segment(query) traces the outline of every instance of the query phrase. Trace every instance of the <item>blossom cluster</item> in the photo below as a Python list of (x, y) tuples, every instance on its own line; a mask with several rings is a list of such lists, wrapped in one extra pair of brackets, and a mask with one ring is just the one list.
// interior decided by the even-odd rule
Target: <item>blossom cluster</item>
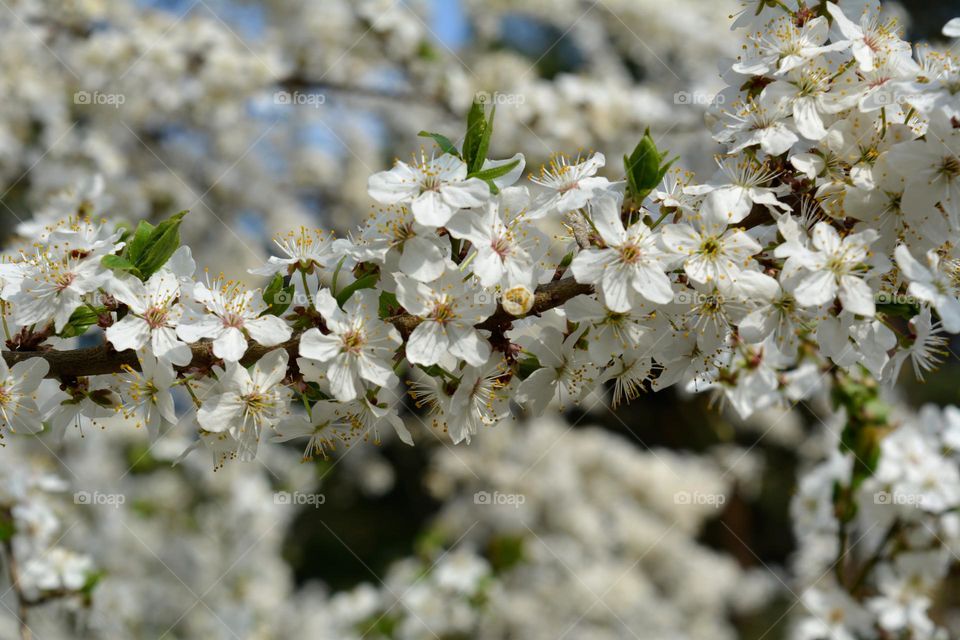
[(946, 344), (942, 332), (960, 329), (951, 238), (960, 223), (957, 105), (950, 91), (958, 65), (949, 55), (920, 51), (919, 62), (892, 25), (879, 23), (868, 11), (851, 19), (830, 2), (822, 10), (761, 11), (744, 53), (725, 76), (731, 84), (716, 116), (716, 138), (727, 145), (715, 175), (703, 183), (674, 168), (648, 135), (625, 160), (622, 182), (600, 176), (606, 160), (600, 152), (572, 159), (561, 155), (522, 182), (525, 158), (487, 159), (494, 115), (475, 103), (461, 148), (441, 134), (429, 134), (439, 147), (370, 177), (368, 193), (380, 205), (357, 233), (343, 239), (304, 229), (277, 240), (282, 254), (252, 272), (274, 278), (262, 292), (222, 278), (198, 280), (189, 248), (177, 246), (182, 213), (157, 226), (144, 222), (133, 229), (114, 229), (79, 210), (54, 224), (20, 226), (32, 243), (2, 269), (8, 343), (14, 351), (38, 352), (57, 340), (103, 328), (107, 354), (136, 352), (121, 376), (63, 376), (41, 412), (30, 399), (55, 352), (35, 362), (5, 402), (5, 427), (16, 430), (18, 416), (40, 413), (56, 431), (123, 412), (152, 430), (177, 421), (170, 390), (180, 386), (192, 396), (200, 438), (218, 457), (251, 458), (262, 435), (309, 438), (308, 453), (373, 431), (387, 419), (410, 441), (395, 413), (397, 372), (414, 377), (413, 395), (456, 443), (511, 415), (510, 399), (539, 412), (551, 401), (576, 402), (593, 382), (614, 381), (614, 403), (677, 384), (696, 391), (714, 389), (744, 418), (759, 409), (801, 399), (823, 384), (825, 368), (866, 369), (879, 379), (894, 380), (907, 359), (920, 375), (935, 365)]
[[(806, 470), (790, 508), (799, 547), (794, 565), (799, 575), (804, 614), (796, 623), (795, 635), (798, 639), (893, 636), (920, 638), (945, 638), (950, 636), (936, 613), (934, 598), (955, 561), (960, 542), (960, 520), (956, 511), (960, 503), (960, 475), (957, 456), (960, 413), (954, 405), (943, 409), (929, 405), (917, 412), (901, 411), (893, 417), (899, 425), (882, 440), (874, 474), (857, 482), (854, 468), (862, 461), (852, 453), (840, 453), (835, 444), (825, 460)], [(837, 493), (850, 497), (839, 501), (843, 508), (838, 509)]]
[(942, 516), (960, 502), (950, 413), (927, 412), (925, 421), (943, 427), (890, 429), (875, 413), (876, 381), (893, 384), (908, 361), (920, 378), (947, 354), (947, 334), (960, 332), (960, 259), (954, 239), (960, 231), (960, 61), (952, 53), (909, 44), (871, 5), (760, 2), (736, 20), (748, 31), (741, 56), (723, 74), (727, 85), (710, 116), (715, 139), (725, 146), (714, 175), (701, 180), (677, 168), (648, 134), (624, 160), (621, 180), (610, 180), (604, 154), (559, 155), (524, 179), (525, 156), (489, 157), (495, 111), (475, 100), (461, 141), (424, 131), (437, 147), (368, 177), (367, 192), (376, 204), (367, 222), (346, 238), (305, 228), (277, 238), (278, 254), (247, 275), (269, 279), (260, 290), (224, 277), (197, 277), (192, 251), (179, 240), (189, 215), (119, 228), (97, 219), (98, 181), (53, 209), (58, 215), (19, 226), (25, 245), (0, 267), (0, 292), (7, 348), (0, 366), (0, 432), (77, 431), (118, 421), (144, 426), (153, 439), (178, 425), (196, 436), (188, 449), (206, 447), (219, 468), (229, 459), (253, 460), (264, 438), (305, 441), (304, 458), (325, 454), (339, 443), (378, 438), (385, 424), (409, 445), (414, 441), (400, 417), (402, 382), (432, 425), (454, 443), (469, 442), (482, 428), (594, 399), (607, 382), (615, 404), (674, 386), (717, 395), (744, 419), (761, 410), (790, 405), (832, 385), (848, 418), (834, 460), (803, 480), (814, 516), (797, 524), (814, 546), (825, 531), (843, 568), (846, 541), (869, 496), (896, 504), (915, 499), (918, 509), (892, 516), (889, 535), (905, 552), (852, 580), (840, 572), (829, 597), (810, 591), (808, 637), (868, 635), (877, 625), (887, 632), (937, 638), (921, 594), (903, 591), (942, 577), (949, 558), (913, 524), (940, 532), (956, 525)]

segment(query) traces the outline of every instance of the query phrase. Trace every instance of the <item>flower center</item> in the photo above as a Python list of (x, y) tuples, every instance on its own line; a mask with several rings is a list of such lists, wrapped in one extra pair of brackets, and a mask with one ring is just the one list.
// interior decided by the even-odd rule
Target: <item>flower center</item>
[(342, 335), (342, 340), (343, 350), (350, 353), (359, 353), (365, 343), (365, 337), (362, 331), (354, 329), (347, 332)]
[(940, 171), (948, 180), (953, 180), (960, 177), (960, 160), (955, 156), (949, 156), (944, 158)]
[(451, 321), (456, 317), (453, 306), (448, 302), (442, 302), (436, 304), (433, 309), (430, 318), (435, 321), (441, 324), (444, 324)]
[(843, 256), (833, 256), (827, 261), (825, 266), (827, 270), (837, 275), (838, 276), (843, 275), (848, 272), (849, 268), (846, 262), (843, 258)]
[(222, 319), (222, 323), (225, 328), (234, 328), (241, 329), (244, 324), (244, 318), (236, 313), (226, 313)]
[(270, 396), (259, 391), (254, 391), (246, 395), (240, 397), (243, 404), (245, 417), (253, 419), (256, 424), (260, 423), (268, 412), (273, 408), (274, 404)]
[(510, 253), (510, 243), (508, 238), (504, 236), (498, 236), (491, 241), (491, 250), (503, 259)]
[(75, 279), (75, 275), (71, 272), (67, 272), (58, 275), (54, 280), (54, 283), (57, 291), (62, 291), (69, 287), (73, 283)]
[(437, 175), (425, 175), (421, 185), (421, 192), (425, 192), (430, 191), (439, 192), (441, 185), (441, 181)]
[(709, 258), (715, 258), (721, 254), (721, 245), (719, 241), (716, 237), (708, 237), (702, 243), (700, 249), (701, 254)]
[(639, 247), (633, 244), (626, 244), (621, 248), (620, 253), (622, 262), (629, 264), (634, 264), (640, 260), (642, 253)]
[(159, 307), (151, 307), (144, 313), (144, 319), (152, 330), (165, 326), (168, 314), (168, 312), (165, 308)]

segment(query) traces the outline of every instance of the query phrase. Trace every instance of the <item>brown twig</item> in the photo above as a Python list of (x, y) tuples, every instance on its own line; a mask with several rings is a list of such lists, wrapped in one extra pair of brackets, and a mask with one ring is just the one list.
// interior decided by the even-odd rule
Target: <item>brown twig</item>
[[(66, 351), (56, 350), (3, 351), (3, 356), (9, 367), (31, 358), (45, 358), (50, 367), (47, 377), (61, 379), (119, 373), (129, 367), (139, 371), (139, 364), (135, 352), (128, 350), (119, 353), (108, 344)], [(578, 295), (592, 293), (592, 286), (578, 283), (572, 278), (565, 278), (560, 280), (541, 285), (536, 290), (534, 303), (527, 316), (536, 315), (561, 305), (568, 300)], [(250, 346), (241, 361), (242, 365), (251, 365), (273, 349), (285, 348), (293, 358), (297, 355), (300, 335), (296, 333), (290, 340), (276, 347), (265, 347), (256, 343)], [(216, 359), (212, 351), (212, 343), (207, 339), (190, 345), (194, 355), (191, 361), (184, 369), (207, 369)], [(480, 330), (503, 331), (516, 319), (499, 305), (494, 314), (477, 326)], [(419, 317), (404, 313), (388, 319), (406, 340), (421, 321)]]

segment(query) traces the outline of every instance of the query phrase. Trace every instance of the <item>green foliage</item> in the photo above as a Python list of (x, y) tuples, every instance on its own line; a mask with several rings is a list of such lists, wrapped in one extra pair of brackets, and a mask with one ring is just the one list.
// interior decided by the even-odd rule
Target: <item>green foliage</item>
[(841, 435), (840, 450), (854, 454), (851, 485), (844, 487), (836, 487), (835, 499), (838, 518), (843, 522), (849, 522), (856, 514), (856, 503), (854, 495), (861, 484), (875, 473), (880, 457), (880, 443), (891, 428), (889, 424), (890, 408), (880, 397), (879, 384), (867, 375), (859, 378), (843, 373), (837, 373), (832, 391), (832, 398), (836, 409), (844, 409), (847, 421)]
[(106, 313), (106, 308), (93, 308), (84, 306), (76, 309), (72, 314), (68, 322), (58, 335), (63, 338), (71, 338), (80, 336), (85, 334), (90, 327), (98, 322), (100, 315)]
[(15, 523), (11, 512), (7, 509), (0, 509), (0, 542), (7, 542), (12, 539), (15, 533)]
[(421, 137), (428, 137), (434, 140), (444, 153), (452, 155), (459, 158), (461, 156), (454, 143), (442, 134), (424, 131), (420, 131), (418, 135)]
[(179, 226), (188, 211), (184, 210), (155, 226), (146, 221), (140, 221), (131, 238), (119, 255), (108, 255), (101, 259), (103, 266), (118, 273), (129, 273), (144, 281), (160, 269), (180, 246)]
[(385, 319), (395, 314), (401, 307), (395, 294), (390, 292), (383, 291), (380, 296), (379, 303), (378, 315), (381, 319)]
[(506, 175), (519, 165), (520, 160), (518, 159), (502, 165), (493, 167), (476, 172), (473, 176), (486, 181), (491, 181)]
[(439, 133), (424, 131), (419, 132), (418, 136), (432, 138), (444, 153), (460, 158), (467, 164), (468, 176), (478, 178), (486, 182), (493, 193), (499, 191), (493, 181), (508, 174), (516, 168), (520, 161), (516, 160), (497, 167), (482, 169), (486, 160), (494, 125), (495, 106), (491, 108), (488, 119), (484, 102), (476, 99), (467, 115), (467, 128), (462, 147), (459, 151), (455, 144), (447, 137)]
[(495, 106), (491, 110), (488, 120), (484, 104), (476, 100), (472, 105), (467, 117), (467, 128), (462, 151), (462, 159), (466, 162), (468, 169), (468, 175), (474, 175), (481, 171), (487, 154), (492, 133), (495, 113)]
[(379, 280), (379, 273), (373, 273), (361, 277), (345, 287), (341, 291), (337, 293), (336, 298), (338, 305), (342, 307), (356, 291), (375, 287)]
[(646, 197), (656, 188), (677, 158), (667, 160), (668, 151), (659, 151), (647, 128), (643, 137), (629, 156), (624, 155), (624, 170), (627, 182), (627, 200), (638, 208)]
[(517, 535), (501, 535), (491, 539), (488, 545), (487, 551), (487, 555), (495, 573), (501, 573), (510, 569), (521, 562), (524, 557), (524, 537)]
[(284, 277), (278, 272), (263, 291), (262, 297), (267, 307), (260, 315), (270, 315), (281, 316), (290, 306), (293, 300), (295, 289), (293, 283), (284, 287)]

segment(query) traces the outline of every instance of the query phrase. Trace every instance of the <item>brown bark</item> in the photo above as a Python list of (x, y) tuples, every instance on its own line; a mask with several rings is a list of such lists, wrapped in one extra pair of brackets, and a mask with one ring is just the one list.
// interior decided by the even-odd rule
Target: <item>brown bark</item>
[[(125, 366), (139, 370), (136, 354), (130, 350), (118, 352), (108, 344), (73, 350), (3, 351), (3, 356), (9, 366), (31, 358), (41, 357), (47, 360), (51, 367), (47, 377), (62, 379), (123, 372)], [(528, 315), (536, 315), (559, 306), (575, 296), (593, 292), (592, 286), (577, 283), (571, 277), (541, 285), (536, 290), (534, 304)], [(294, 358), (299, 344), (299, 333), (278, 347), (267, 347), (252, 343), (240, 363), (250, 365), (268, 352), (278, 348), (286, 348)], [(185, 369), (197, 368), (204, 369), (216, 360), (212, 352), (212, 342), (206, 340), (191, 344), (193, 359)], [(505, 329), (516, 318), (499, 306), (494, 313), (477, 328), (493, 331)], [(402, 314), (389, 319), (406, 340), (422, 319), (408, 314)]]

